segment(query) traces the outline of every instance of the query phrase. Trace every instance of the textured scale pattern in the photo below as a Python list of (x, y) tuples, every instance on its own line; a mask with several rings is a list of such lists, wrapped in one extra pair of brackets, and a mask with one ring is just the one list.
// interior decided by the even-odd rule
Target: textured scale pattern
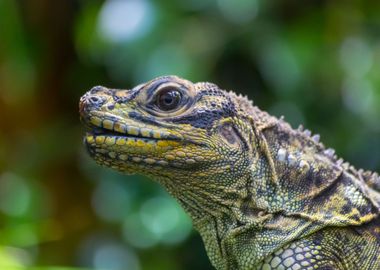
[(377, 173), (356, 169), (348, 163), (337, 157), (333, 149), (325, 147), (320, 141), (320, 137), (303, 128), (294, 129), (282, 119), (278, 119), (257, 108), (245, 97), (222, 90), (212, 83), (193, 83), (175, 76), (164, 76), (127, 90), (111, 89), (99, 86), (93, 88), (80, 99), (80, 117), (88, 131), (85, 136), (85, 144), (91, 157), (99, 164), (128, 174), (137, 173), (147, 175), (160, 183), (183, 207), (193, 220), (194, 226), (202, 236), (208, 256), (216, 269), (380, 269), (380, 220), (379, 216), (380, 190), (380, 179)]

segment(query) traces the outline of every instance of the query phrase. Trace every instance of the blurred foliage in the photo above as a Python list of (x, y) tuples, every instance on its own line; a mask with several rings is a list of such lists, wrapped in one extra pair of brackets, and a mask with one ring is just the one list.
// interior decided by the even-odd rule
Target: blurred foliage
[(0, 230), (0, 269), (55, 269), (66, 270), (74, 268), (51, 268), (42, 266), (57, 265), (95, 269), (211, 269), (200, 238), (191, 228), (191, 222), (175, 202), (156, 183), (139, 176), (125, 176), (97, 166), (87, 157), (81, 143), (82, 130), (78, 120), (77, 105), (80, 96), (91, 87), (100, 84), (116, 88), (128, 88), (159, 75), (174, 74), (196, 81), (206, 80), (247, 95), (260, 107), (277, 116), (283, 115), (294, 126), (301, 124), (322, 135), (323, 143), (336, 149), (338, 154), (359, 167), (378, 171), (380, 166), (380, 1), (322, 1), (204, 0), (110, 0), (106, 1), (84, 0), (68, 1), (32, 0), (0, 0)]

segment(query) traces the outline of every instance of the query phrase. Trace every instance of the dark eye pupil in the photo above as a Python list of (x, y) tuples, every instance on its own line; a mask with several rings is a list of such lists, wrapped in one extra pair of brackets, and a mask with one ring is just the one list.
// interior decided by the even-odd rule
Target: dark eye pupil
[(179, 91), (175, 90), (166, 90), (159, 94), (158, 100), (158, 104), (157, 104), (160, 109), (163, 110), (167, 111), (175, 109), (179, 104), (181, 100), (181, 94)]
[(175, 99), (173, 98), (174, 97), (168, 94), (167, 94), (163, 96), (163, 102), (167, 105), (171, 105), (174, 101), (175, 103)]

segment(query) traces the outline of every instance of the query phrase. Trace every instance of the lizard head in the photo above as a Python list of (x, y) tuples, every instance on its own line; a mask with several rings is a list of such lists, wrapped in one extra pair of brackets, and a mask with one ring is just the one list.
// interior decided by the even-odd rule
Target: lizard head
[[(377, 203), (372, 203), (371, 194), (363, 184), (360, 173), (339, 163), (329, 149), (325, 150), (318, 138), (310, 137), (310, 131), (294, 130), (283, 120), (275, 118), (251, 105), (247, 99), (222, 90), (210, 83), (195, 83), (173, 76), (157, 78), (128, 90), (119, 90), (98, 86), (93, 88), (81, 98), (80, 105), (81, 120), (88, 128), (84, 141), (90, 154), (99, 164), (126, 173), (139, 173), (153, 178), (159, 182), (178, 200), (193, 219), (195, 227), (202, 235), (214, 265), (222, 269), (233, 269), (237, 267), (226, 267), (226, 251), (247, 255), (247, 261), (252, 261), (279, 247), (285, 242), (301, 237), (327, 226), (340, 226), (357, 225), (369, 221), (378, 216)], [(235, 249), (239, 244), (248, 248)]]
[[(203, 186), (208, 188), (213, 187), (217, 188), (227, 182), (221, 181), (221, 177), (227, 178), (226, 172), (233, 174), (240, 174), (248, 167), (249, 157), (247, 149), (250, 145), (246, 140), (249, 128), (243, 120), (238, 115), (239, 110), (235, 104), (234, 97), (210, 83), (195, 83), (173, 76), (166, 76), (157, 78), (128, 90), (116, 90), (98, 86), (93, 88), (82, 97), (80, 103), (80, 110), (81, 120), (88, 128), (84, 141), (90, 155), (100, 164), (125, 173), (137, 173), (146, 175), (175, 188), (169, 191), (173, 192), (188, 187)], [(206, 186), (205, 180), (209, 181)]]

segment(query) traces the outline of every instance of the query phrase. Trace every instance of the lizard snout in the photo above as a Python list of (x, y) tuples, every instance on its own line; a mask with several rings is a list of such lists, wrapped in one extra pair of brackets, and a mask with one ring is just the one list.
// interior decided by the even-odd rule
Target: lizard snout
[(91, 89), (91, 90), (81, 97), (79, 105), (79, 110), (82, 115), (89, 111), (96, 110), (100, 108), (107, 100), (108, 99), (104, 96), (99, 95), (99, 91), (101, 91), (103, 87), (96, 86)]

